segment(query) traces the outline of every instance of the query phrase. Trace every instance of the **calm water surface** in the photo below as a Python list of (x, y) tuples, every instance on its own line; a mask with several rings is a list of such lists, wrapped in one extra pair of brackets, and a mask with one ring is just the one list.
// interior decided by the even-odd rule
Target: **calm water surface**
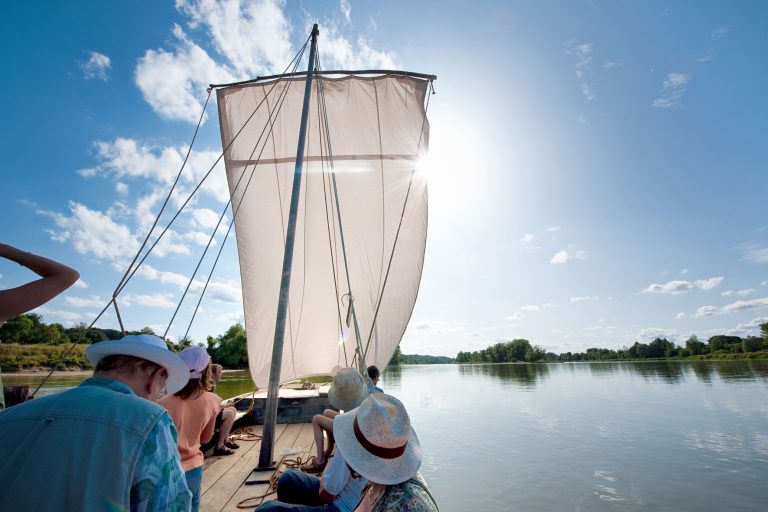
[[(768, 510), (768, 361), (720, 361), (710, 362), (531, 364), (411, 366), (387, 369), (380, 385), (405, 403), (421, 442), (424, 458), (422, 470), (443, 512), (492, 510), (507, 511), (757, 511)], [(247, 372), (227, 372), (217, 390), (223, 398), (253, 390)], [(83, 377), (56, 379), (45, 393), (76, 385)], [(19, 377), (4, 375), (6, 383), (18, 383)], [(39, 377), (24, 383), (38, 384)]]
[(406, 403), (425, 455), (422, 470), (443, 511), (507, 510), (522, 511), (768, 511), (768, 361), (721, 362), (532, 364), (482, 365), (408, 366), (388, 370), (383, 377), (383, 388)]

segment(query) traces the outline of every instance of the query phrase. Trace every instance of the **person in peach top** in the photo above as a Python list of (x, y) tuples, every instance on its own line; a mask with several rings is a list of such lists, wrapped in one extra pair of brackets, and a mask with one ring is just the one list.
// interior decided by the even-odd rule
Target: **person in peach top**
[(209, 441), (213, 435), (216, 417), (220, 409), (220, 399), (208, 391), (212, 384), (210, 358), (203, 347), (195, 346), (182, 350), (178, 355), (189, 366), (189, 381), (186, 386), (174, 394), (165, 396), (157, 402), (169, 412), (178, 432), (178, 448), (187, 483), (192, 495), (192, 512), (198, 512), (202, 479), (203, 454), (200, 449), (201, 443)]

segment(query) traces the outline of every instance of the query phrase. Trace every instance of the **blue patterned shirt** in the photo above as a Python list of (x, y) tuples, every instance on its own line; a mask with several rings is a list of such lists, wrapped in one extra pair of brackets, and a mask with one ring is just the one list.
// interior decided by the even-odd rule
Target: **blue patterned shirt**
[[(188, 488), (177, 447), (177, 432), (170, 416), (165, 412), (149, 433), (142, 446), (141, 453), (135, 467), (131, 486), (130, 499), (131, 512), (189, 511), (191, 507), (191, 493)], [(135, 394), (128, 386), (120, 382), (101, 378), (92, 378), (85, 381), (80, 385), (97, 385), (107, 387), (115, 391), (128, 394)]]

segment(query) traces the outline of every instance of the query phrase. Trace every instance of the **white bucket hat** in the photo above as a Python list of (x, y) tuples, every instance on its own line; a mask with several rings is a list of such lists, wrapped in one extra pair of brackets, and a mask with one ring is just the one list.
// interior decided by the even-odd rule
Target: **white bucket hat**
[(193, 346), (182, 350), (177, 355), (185, 362), (189, 369), (189, 379), (197, 379), (201, 378), (203, 373), (207, 368), (210, 361), (210, 357), (205, 348), (198, 346)]
[(369, 393), (369, 390), (364, 379), (358, 370), (351, 368), (343, 368), (335, 375), (333, 383), (328, 393), (328, 399), (333, 407), (346, 411), (353, 409), (359, 406)]
[(409, 418), (404, 406), (397, 398), (381, 393), (372, 394), (356, 409), (335, 417), (333, 423), (333, 434), (337, 447), (345, 461), (358, 473), (372, 482), (387, 485), (393, 485), (403, 482), (416, 475), (421, 463), (421, 450), (419, 441), (415, 431), (411, 428)]
[(169, 350), (165, 342), (158, 336), (143, 334), (126, 336), (119, 340), (110, 340), (100, 342), (90, 345), (85, 352), (91, 365), (95, 368), (98, 362), (105, 357), (113, 355), (126, 355), (150, 361), (159, 365), (166, 369), (168, 376), (166, 380), (166, 388), (169, 395), (181, 390), (187, 383), (189, 379), (190, 371), (186, 363), (179, 357)]

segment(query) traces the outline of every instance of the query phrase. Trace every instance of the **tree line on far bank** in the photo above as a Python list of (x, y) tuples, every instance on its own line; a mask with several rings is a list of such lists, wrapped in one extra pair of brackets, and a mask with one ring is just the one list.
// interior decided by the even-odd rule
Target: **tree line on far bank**
[(619, 349), (597, 348), (589, 348), (584, 352), (569, 352), (558, 354), (547, 352), (540, 346), (532, 345), (527, 339), (517, 339), (507, 342), (501, 342), (482, 350), (471, 352), (459, 352), (455, 362), (464, 363), (541, 362), (597, 361), (612, 360), (629, 360), (686, 357), (736, 357), (740, 354), (768, 355), (768, 323), (762, 323), (760, 327), (761, 336), (749, 336), (742, 338), (738, 336), (722, 335), (713, 336), (705, 342), (699, 340), (694, 334), (687, 339), (684, 346), (680, 346), (665, 338), (657, 338), (648, 343), (635, 342), (632, 346)]
[[(59, 359), (72, 343), (80, 343), (65, 358), (61, 363), (63, 368), (90, 368), (84, 349), (90, 344), (123, 338), (122, 332), (116, 329), (89, 327), (85, 323), (66, 328), (58, 323), (46, 324), (39, 314), (29, 313), (10, 319), (0, 327), (0, 366), (4, 369), (22, 369), (40, 367), (52, 367), (59, 364)], [(244, 327), (238, 323), (228, 328), (225, 333), (215, 337), (207, 336), (205, 343), (195, 343), (190, 337), (174, 342), (166, 338), (166, 344), (172, 351), (177, 352), (194, 344), (206, 347), (214, 363), (220, 364), (227, 368), (246, 368), (248, 364), (246, 336)], [(146, 327), (137, 331), (127, 331), (127, 334), (156, 334), (151, 328)]]
[[(108, 340), (120, 339), (123, 335), (120, 330), (105, 328), (88, 328), (87, 324), (80, 324), (67, 328), (58, 323), (46, 324), (40, 315), (33, 313), (29, 313), (12, 318), (0, 327), (0, 368), (11, 370), (59, 366), (59, 360), (73, 342), (81, 343), (65, 355), (60, 368), (91, 368), (84, 353), (87, 345)], [(204, 343), (196, 343), (188, 337), (177, 342), (165, 339), (167, 345), (174, 353), (194, 344), (206, 347), (214, 363), (220, 364), (229, 369), (248, 368), (246, 331), (242, 324), (236, 323), (219, 336), (207, 336)], [(427, 356), (402, 354), (398, 346), (389, 363), (390, 365), (407, 364), (432, 364), (453, 362), (452, 358), (441, 356)], [(137, 331), (128, 331), (127, 334), (156, 334), (151, 328), (146, 327)]]

